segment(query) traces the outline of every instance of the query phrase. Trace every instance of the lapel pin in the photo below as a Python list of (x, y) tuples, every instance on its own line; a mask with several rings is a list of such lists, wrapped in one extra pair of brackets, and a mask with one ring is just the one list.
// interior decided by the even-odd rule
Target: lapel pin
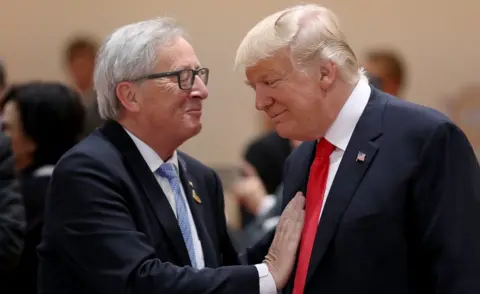
[(202, 202), (200, 198), (195, 191), (196, 190), (192, 190), (193, 199), (198, 203), (201, 204)]
[(188, 182), (191, 187), (193, 187), (193, 183), (190, 181)]
[(359, 151), (357, 156), (356, 159), (357, 162), (364, 162), (366, 158), (366, 154), (360, 151)]

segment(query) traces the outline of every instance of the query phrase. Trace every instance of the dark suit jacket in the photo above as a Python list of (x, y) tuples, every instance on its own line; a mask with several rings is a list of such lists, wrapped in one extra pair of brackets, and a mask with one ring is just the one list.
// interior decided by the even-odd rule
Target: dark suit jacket
[(5, 280), (0, 284), (6, 288), (1, 291), (6, 294), (12, 293), (37, 294), (37, 281), (38, 259), (36, 248), (39, 244), (41, 240), (41, 235), (43, 223), (44, 211), (44, 204), (50, 179), (50, 175), (36, 175), (37, 168), (33, 167), (23, 170), (19, 177), (20, 190), (23, 198), (23, 202), (25, 209), (26, 224), (24, 240), (24, 245), (19, 264), (16, 268), (7, 274), (2, 276)]
[[(351, 138), (331, 188), (319, 225), (310, 262), (305, 293), (340, 294), (480, 294), (480, 169), (471, 146), (463, 133), (443, 115), (435, 111), (397, 99), (373, 88), (372, 94)], [(287, 160), (284, 193), (284, 207), (293, 197), (297, 191), (306, 191), (306, 186), (315, 148), (315, 142), (308, 142), (298, 147)], [(364, 162), (356, 162), (359, 150), (367, 155)], [(291, 293), (293, 286), (293, 277), (284, 292)]]
[[(14, 176), (14, 166), (12, 153), (9, 140), (4, 134), (0, 132), (0, 286), (4, 284), (5, 273), (16, 267), (19, 261), (23, 247), (23, 242), (25, 222), (25, 215), (21, 195), (18, 190), (18, 186)], [(1, 289), (2, 293), (6, 289)]]
[(90, 96), (87, 100), (91, 102), (89, 104), (85, 106), (85, 114), (84, 127), (84, 131), (83, 135), (86, 137), (87, 136), (97, 128), (102, 126), (104, 122), (102, 118), (100, 116), (98, 109), (98, 102), (96, 98), (96, 93), (93, 89), (84, 95), (86, 95)]
[(292, 147), (289, 139), (280, 137), (276, 132), (270, 132), (254, 140), (249, 146), (248, 146), (244, 156), (246, 161), (250, 163), (256, 170), (260, 179), (261, 179), (265, 186), (267, 193), (274, 194), (282, 181), (284, 164), (287, 158), (290, 154), (292, 150)]
[[(55, 169), (47, 199), (43, 238), (38, 250), (40, 256), (39, 293), (51, 294), (84, 293), (170, 293), (259, 293), (258, 272), (254, 266), (227, 266), (239, 264), (239, 260), (227, 234), (222, 187), (216, 173), (196, 160), (183, 153), (179, 153), (182, 184), (197, 227), (203, 250), (206, 268), (200, 271), (191, 268), (186, 248), (174, 214), (161, 188), (131, 139), (118, 123), (111, 121), (93, 133), (63, 157)], [(192, 196), (193, 188), (201, 199), (201, 203), (195, 202)]]
[(232, 239), (236, 241), (236, 247), (242, 252), (251, 247), (251, 250), (255, 250), (255, 245), (259, 243), (262, 239), (273, 231), (275, 231), (276, 226), (280, 220), (280, 216), (282, 212), (282, 205), (283, 185), (280, 185), (275, 194), (275, 197), (277, 197), (275, 204), (266, 212), (264, 214), (257, 217), (243, 229), (235, 232), (231, 232)]
[[(253, 166), (256, 170), (265, 187), (268, 194), (275, 195), (275, 193), (282, 182), (284, 163), (292, 150), (292, 146), (289, 139), (280, 137), (276, 132), (269, 132), (254, 140), (247, 148), (244, 156), (245, 160)], [(246, 228), (246, 226), (251, 224), (255, 217), (243, 207), (241, 209), (242, 223), (242, 227)]]

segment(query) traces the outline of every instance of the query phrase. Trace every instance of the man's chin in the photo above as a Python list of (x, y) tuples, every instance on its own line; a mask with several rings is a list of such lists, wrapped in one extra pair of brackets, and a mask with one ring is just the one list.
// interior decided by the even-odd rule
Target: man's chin
[(199, 122), (189, 127), (188, 130), (190, 137), (193, 137), (199, 134), (202, 129), (202, 123)]
[(278, 123), (275, 125), (275, 129), (277, 133), (280, 137), (289, 139), (293, 139), (292, 137), (296, 136), (295, 135), (295, 129), (285, 123)]
[(300, 127), (291, 125), (292, 124), (284, 123), (278, 123), (280, 124), (276, 124), (275, 128), (277, 133), (280, 137), (292, 140), (303, 141), (310, 141), (316, 139), (313, 137), (308, 135), (301, 131)]

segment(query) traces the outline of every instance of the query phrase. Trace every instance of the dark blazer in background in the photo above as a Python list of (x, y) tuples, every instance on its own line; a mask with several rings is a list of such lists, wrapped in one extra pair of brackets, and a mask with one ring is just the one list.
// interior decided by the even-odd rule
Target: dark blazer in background
[(83, 97), (84, 101), (90, 101), (85, 107), (85, 115), (84, 134), (85, 138), (87, 136), (96, 129), (100, 127), (104, 124), (104, 120), (100, 116), (98, 109), (98, 104), (96, 96), (96, 91), (92, 90), (84, 94), (89, 97), (84, 98)]
[(275, 231), (275, 229), (280, 219), (282, 211), (282, 205), (283, 185), (281, 184), (275, 193), (276, 201), (274, 205), (266, 212), (264, 214), (257, 217), (251, 222), (242, 230), (238, 232), (234, 232), (231, 234), (232, 238), (236, 241), (236, 247), (238, 251), (243, 252), (249, 248), (254, 249), (254, 246), (262, 240), (266, 236), (270, 233)]
[(255, 168), (266, 189), (268, 194), (274, 194), (282, 181), (284, 164), (287, 158), (292, 151), (292, 147), (289, 139), (282, 138), (275, 132), (270, 132), (264, 135), (263, 135), (255, 140), (248, 146), (244, 156), (245, 160)]
[[(4, 288), (1, 293), (4, 294), (14, 294), (18, 293), (31, 294), (37, 294), (37, 288), (38, 257), (36, 247), (40, 244), (44, 217), (44, 208), (45, 200), (51, 176), (51, 170), (53, 167), (45, 166), (37, 168), (33, 167), (23, 170), (18, 176), (18, 180), (25, 210), (26, 225), (24, 233), (24, 244), (19, 264), (14, 270), (3, 276), (4, 280), (1, 284)], [(40, 172), (43, 170), (48, 172)]]
[[(82, 293), (233, 293), (259, 293), (259, 279), (257, 269), (253, 266), (227, 267), (240, 263), (227, 233), (222, 186), (215, 172), (189, 156), (179, 152), (179, 160), (181, 179), (203, 249), (206, 268), (198, 272), (190, 267), (190, 260), (175, 215), (160, 186), (130, 137), (118, 123), (109, 121), (66, 154), (57, 165), (52, 178), (51, 187), (47, 200), (45, 225), (42, 242), (38, 249), (40, 257), (40, 293), (51, 294)], [(197, 203), (192, 197), (193, 189), (199, 195), (202, 203)]]
[[(274, 131), (263, 135), (250, 143), (245, 152), (244, 159), (255, 168), (266, 189), (267, 193), (271, 195), (275, 195), (275, 193), (282, 182), (285, 161), (293, 149), (289, 139), (282, 138)], [(242, 226), (244, 228), (252, 222), (256, 218), (243, 207), (241, 208)]]
[(4, 134), (0, 132), (0, 288), (2, 293), (6, 290), (2, 287), (6, 273), (16, 267), (19, 261), (23, 247), (23, 241), (25, 221), (24, 209), (21, 196), (18, 190), (18, 186), (14, 174), (14, 163), (9, 139)]
[[(344, 294), (480, 294), (480, 169), (471, 146), (463, 133), (443, 115), (433, 110), (403, 101), (372, 88), (372, 94), (351, 138), (329, 193), (316, 235), (304, 293)], [(284, 207), (298, 191), (306, 192), (309, 170), (315, 150), (315, 142), (307, 142), (298, 147), (287, 160), (284, 193)], [(258, 260), (266, 251), (273, 236), (269, 236), (262, 245), (258, 246), (257, 256), (251, 259)], [(364, 162), (356, 161), (359, 150), (367, 155)], [(292, 293), (293, 276), (283, 293)]]

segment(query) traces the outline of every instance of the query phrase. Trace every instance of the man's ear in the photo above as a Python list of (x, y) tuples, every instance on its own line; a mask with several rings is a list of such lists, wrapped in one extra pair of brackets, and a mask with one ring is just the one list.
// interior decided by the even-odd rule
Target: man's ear
[(134, 84), (130, 82), (120, 82), (116, 87), (116, 93), (117, 97), (122, 105), (125, 109), (131, 112), (139, 112), (140, 110), (140, 106), (138, 102), (137, 91), (135, 84)]
[(324, 61), (320, 66), (318, 74), (319, 79), (318, 80), (320, 86), (323, 91), (328, 91), (333, 84), (335, 80), (337, 73), (337, 68), (336, 64), (331, 61)]

